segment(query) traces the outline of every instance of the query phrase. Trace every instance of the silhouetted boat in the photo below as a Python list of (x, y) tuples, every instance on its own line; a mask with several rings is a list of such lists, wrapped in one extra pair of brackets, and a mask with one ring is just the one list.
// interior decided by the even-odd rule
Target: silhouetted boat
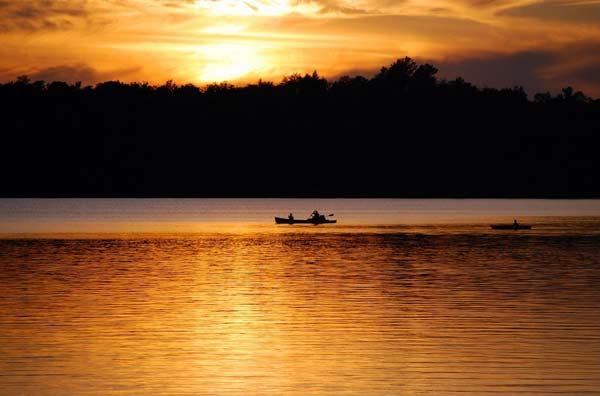
[(492, 223), (491, 228), (495, 230), (528, 230), (532, 229), (532, 225), (512, 224), (493, 224)]
[(315, 218), (303, 219), (294, 219), (275, 217), (275, 220), (276, 224), (311, 224), (315, 225), (322, 224), (328, 224), (337, 223), (337, 220), (330, 220), (321, 218), (313, 219)]
[[(311, 224), (315, 225), (324, 224), (329, 224), (336, 223), (338, 220), (328, 220), (325, 216), (320, 214), (316, 209), (309, 218), (304, 220), (300, 219), (295, 219), (291, 212), (288, 218), (275, 217), (276, 224)], [(333, 217), (333, 214), (328, 215)]]

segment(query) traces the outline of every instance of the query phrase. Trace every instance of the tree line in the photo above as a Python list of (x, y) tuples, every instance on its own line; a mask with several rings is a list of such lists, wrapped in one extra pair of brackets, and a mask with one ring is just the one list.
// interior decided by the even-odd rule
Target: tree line
[(1, 196), (387, 196), (410, 197), (600, 197), (600, 161), (596, 152), (600, 138), (600, 101), (568, 87), (557, 94), (539, 93), (529, 97), (523, 88), (480, 88), (462, 79), (438, 80), (436, 67), (404, 58), (384, 67), (370, 79), (362, 76), (344, 76), (330, 82), (317, 73), (288, 75), (278, 84), (261, 80), (243, 87), (222, 83), (200, 87), (169, 82), (159, 86), (109, 81), (86, 87), (79, 83), (31, 81), (26, 75), (0, 85), (0, 99), (3, 152), (0, 165), (6, 174), (0, 188)]

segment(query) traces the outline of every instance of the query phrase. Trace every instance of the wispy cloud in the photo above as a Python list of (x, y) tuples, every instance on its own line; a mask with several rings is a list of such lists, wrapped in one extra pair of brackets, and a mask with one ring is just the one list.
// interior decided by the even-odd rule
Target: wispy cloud
[(53, 66), (36, 71), (30, 74), (31, 80), (43, 80), (49, 82), (55, 81), (78, 82), (85, 84), (93, 84), (94, 82), (111, 80), (123, 78), (133, 75), (141, 71), (141, 66), (100, 71), (86, 64), (79, 64), (75, 65), (61, 65)]
[[(259, 0), (0, 0), (0, 69), (33, 73), (50, 78), (77, 76), (86, 81), (106, 78), (143, 79), (158, 83), (170, 78), (198, 83), (218, 78), (245, 81), (258, 77), (277, 80), (284, 74), (317, 70), (330, 77), (353, 70), (372, 70), (405, 55), (432, 61), (449, 74), (463, 74), (487, 85), (504, 85), (524, 81), (536, 89), (554, 88), (562, 78), (593, 90), (598, 86), (593, 71), (598, 64), (591, 52), (599, 50), (590, 43), (600, 42), (600, 26), (597, 22), (597, 0)], [(109, 75), (98, 70), (116, 72)]]
[(518, 17), (547, 21), (558, 22), (566, 24), (577, 23), (595, 24), (596, 25), (600, 24), (600, 3), (588, 2), (584, 3), (558, 2), (540, 2), (526, 5), (507, 8), (497, 13), (499, 16)]
[(19, 1), (0, 1), (0, 31), (6, 32), (13, 30), (33, 31), (46, 30), (59, 30), (70, 29), (76, 26), (75, 21), (83, 19), (89, 16), (85, 1), (79, 0), (68, 1), (60, 0), (21, 0)]

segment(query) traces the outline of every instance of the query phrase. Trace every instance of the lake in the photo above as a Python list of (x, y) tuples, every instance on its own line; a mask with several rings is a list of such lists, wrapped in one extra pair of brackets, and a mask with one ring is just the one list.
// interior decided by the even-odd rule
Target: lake
[[(0, 395), (283, 395), (597, 395), (600, 389), (600, 200), (526, 200), (146, 199), (74, 199), (70, 200), (0, 199)], [(336, 225), (274, 225), (273, 216), (307, 218), (314, 208), (339, 220)], [(488, 225), (512, 220), (534, 225), (531, 231), (492, 231)]]

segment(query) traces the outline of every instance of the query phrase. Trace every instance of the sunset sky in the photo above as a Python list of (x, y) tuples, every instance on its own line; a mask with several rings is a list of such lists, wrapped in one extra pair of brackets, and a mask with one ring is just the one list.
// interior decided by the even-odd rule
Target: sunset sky
[(404, 56), (434, 63), (440, 70), (440, 77), (453, 78), (460, 75), (478, 84), (497, 87), (523, 85), (531, 93), (572, 85), (590, 95), (600, 96), (600, 0), (543, 1), (513, 0), (97, 0), (0, 0), (0, 81), (8, 81), (26, 73), (33, 79), (79, 81), (88, 84), (113, 79), (159, 83), (172, 79), (179, 83), (190, 82), (199, 85), (226, 80), (235, 83), (251, 82), (261, 78), (278, 82), (285, 75), (316, 71), (330, 79), (346, 74), (372, 75), (378, 68)]

